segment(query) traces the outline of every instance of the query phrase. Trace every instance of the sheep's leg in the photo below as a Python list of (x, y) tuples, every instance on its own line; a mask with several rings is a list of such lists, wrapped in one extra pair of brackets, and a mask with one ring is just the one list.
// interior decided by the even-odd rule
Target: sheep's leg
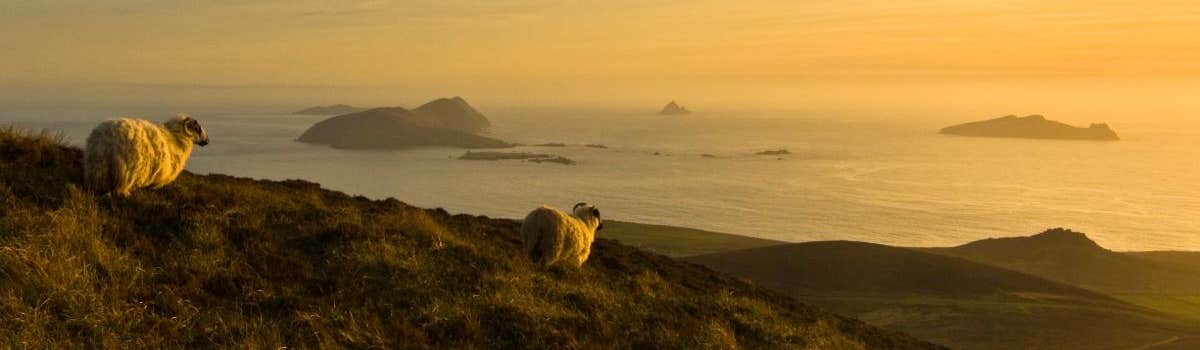
[[(87, 189), (98, 192), (103, 192), (102, 184), (108, 179), (103, 178), (108, 174), (107, 164), (101, 165), (94, 164), (100, 160), (90, 159), (84, 162), (84, 184)], [(105, 171), (100, 171), (101, 168)]]
[(132, 193), (130, 193), (132, 185), (127, 173), (124, 161), (117, 157), (112, 157), (109, 166), (109, 175), (112, 186), (109, 188), (121, 197), (127, 197)]
[(590, 255), (590, 244), (588, 244), (583, 246), (582, 251), (577, 257), (576, 262), (576, 267), (580, 269), (585, 262), (586, 262)]
[(561, 232), (555, 231), (550, 234), (550, 237), (542, 238), (543, 266), (548, 267), (558, 262), (563, 256), (565, 248), (565, 237)]

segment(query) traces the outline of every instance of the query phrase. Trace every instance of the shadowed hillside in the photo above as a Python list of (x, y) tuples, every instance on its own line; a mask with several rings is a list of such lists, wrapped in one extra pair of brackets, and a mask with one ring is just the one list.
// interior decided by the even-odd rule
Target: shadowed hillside
[(1193, 271), (1200, 271), (1200, 252), (1182, 251), (1147, 251), (1145, 252), (1125, 252), (1125, 254), (1138, 257), (1166, 265)]
[(1115, 252), (1102, 248), (1083, 234), (1064, 229), (1052, 229), (1033, 236), (985, 239), (950, 248), (930, 248), (926, 251), (955, 256), (1016, 270), (1101, 291), (1114, 292), (1156, 292), (1179, 291), (1200, 294), (1200, 269), (1172, 265), (1126, 253)]
[(0, 347), (9, 348), (297, 348), (760, 348), (875, 349), (934, 348), (910, 337), (816, 310), (790, 298), (705, 269), (602, 239), (595, 244), (592, 259), (581, 271), (536, 269), (518, 253), (518, 222), (414, 208), (394, 199), (375, 201), (320, 189), (317, 184), (300, 181), (262, 181), (218, 175), (199, 176), (186, 173), (164, 189), (141, 191), (126, 199), (94, 196), (79, 190), (80, 152), (48, 137), (24, 137), (7, 131), (0, 132)]
[(1106, 293), (1151, 308), (1200, 321), (1200, 273), (1194, 253), (1151, 252), (1135, 253), (1114, 252), (1101, 247), (1081, 233), (1059, 228), (1050, 230), (1033, 236), (986, 239), (950, 248), (925, 248), (926, 251), (959, 257), (983, 263), (1006, 268)]
[(740, 276), (840, 313), (852, 315), (875, 325), (902, 330), (911, 334), (956, 348), (971, 349), (1070, 349), (1131, 348), (1178, 337), (1172, 344), (1194, 336), (1199, 330), (1178, 320), (1098, 293), (1009, 270), (960, 259), (908, 249), (866, 243), (837, 241), (800, 243), (697, 256), (684, 259)]

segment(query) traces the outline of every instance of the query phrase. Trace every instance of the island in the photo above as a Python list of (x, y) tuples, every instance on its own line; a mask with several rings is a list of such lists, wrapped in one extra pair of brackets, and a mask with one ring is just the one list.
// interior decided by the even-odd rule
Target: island
[(674, 101), (672, 101), (662, 108), (658, 114), (663, 115), (675, 115), (690, 114), (691, 112), (687, 109), (679, 105)]
[(778, 150), (769, 150), (757, 152), (756, 151), (755, 155), (789, 155), (792, 153), (786, 149), (780, 149)]
[(506, 152), (484, 151), (475, 152), (471, 151), (467, 151), (457, 159), (464, 160), (486, 160), (490, 161), (503, 160), (524, 160), (529, 162), (540, 163), (545, 162), (556, 163), (566, 165), (575, 165), (575, 161), (564, 157), (555, 155), (538, 153), (520, 152)]
[(1030, 115), (1025, 117), (1009, 116), (982, 121), (968, 123), (947, 127), (941, 130), (941, 134), (975, 137), (994, 137), (1017, 138), (1074, 140), (1113, 141), (1119, 140), (1118, 136), (1107, 124), (1101, 123), (1092, 124), (1087, 128), (1076, 127), (1056, 121), (1048, 120), (1043, 115)]
[(316, 123), (302, 134), (297, 141), (306, 143), (321, 144), (343, 149), (396, 149), (426, 146), (438, 146), (464, 148), (510, 148), (513, 144), (478, 134), (490, 126), (490, 121), (459, 97), (432, 101), (414, 110), (409, 110), (402, 107), (385, 107), (336, 116)]
[(338, 115), (361, 112), (367, 110), (367, 108), (356, 107), (344, 104), (335, 104), (333, 105), (312, 107), (294, 112), (292, 114), (307, 115)]

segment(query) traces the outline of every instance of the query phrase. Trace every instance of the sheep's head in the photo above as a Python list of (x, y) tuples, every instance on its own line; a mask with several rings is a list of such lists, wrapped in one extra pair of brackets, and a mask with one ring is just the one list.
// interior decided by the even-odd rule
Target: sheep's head
[(206, 146), (209, 142), (208, 136), (204, 129), (200, 126), (199, 122), (190, 116), (185, 114), (180, 114), (165, 123), (166, 128), (172, 132), (183, 136), (201, 147)]
[(581, 202), (577, 204), (573, 207), (573, 215), (580, 219), (582, 221), (590, 225), (594, 225), (596, 231), (602, 230), (603, 225), (599, 210), (590, 204)]

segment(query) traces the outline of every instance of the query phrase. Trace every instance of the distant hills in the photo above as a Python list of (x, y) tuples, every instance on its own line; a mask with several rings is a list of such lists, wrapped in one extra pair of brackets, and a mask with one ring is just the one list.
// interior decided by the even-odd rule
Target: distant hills
[(1030, 236), (985, 239), (950, 248), (924, 248), (925, 251), (964, 258), (970, 260), (1011, 269), (1100, 291), (1121, 293), (1164, 292), (1179, 292), (1200, 296), (1200, 267), (1187, 265), (1184, 258), (1175, 259), (1180, 264), (1173, 264), (1162, 252), (1150, 253), (1122, 253), (1104, 249), (1081, 233), (1059, 228)]
[(1116, 133), (1106, 124), (1093, 124), (1087, 128), (1080, 128), (1055, 121), (1047, 120), (1043, 115), (1030, 115), (1025, 117), (1009, 116), (982, 121), (961, 124), (943, 128), (940, 133), (960, 136), (1047, 139), (1074, 140), (1113, 141), (1120, 140)]
[(658, 114), (663, 115), (675, 115), (690, 114), (691, 112), (687, 109), (679, 105), (675, 101), (671, 101), (666, 105), (662, 108)]
[(821, 241), (788, 244), (690, 257), (684, 259), (703, 264), (791, 292), (808, 294), (833, 292), (863, 295), (929, 295), (955, 297), (989, 296), (1013, 292), (1036, 293), (1087, 300), (1093, 303), (1120, 303), (1114, 299), (1101, 294), (1017, 272), (961, 259), (890, 246), (852, 241)]
[(356, 107), (344, 104), (337, 104), (333, 105), (312, 107), (294, 112), (294, 114), (309, 115), (337, 115), (360, 112), (368, 109), (366, 108)]
[(1200, 252), (1115, 252), (1102, 248), (1083, 234), (1064, 229), (1053, 229), (1033, 236), (986, 239), (951, 248), (923, 248), (928, 252), (952, 256), (1001, 267), (1101, 292), (1160, 311), (1200, 322)]
[(385, 107), (336, 116), (314, 124), (298, 138), (300, 142), (329, 145), (337, 148), (360, 149), (394, 149), (424, 146), (440, 146), (466, 148), (502, 148), (513, 147), (510, 143), (477, 134), (491, 126), (489, 121), (460, 97), (436, 99), (413, 110), (397, 107)]
[[(699, 230), (633, 225), (603, 233), (607, 237), (740, 276), (834, 312), (850, 315), (881, 327), (897, 329), (956, 349), (1200, 349), (1200, 294), (1189, 294), (1191, 281), (1199, 279), (1200, 252), (1111, 252), (1079, 233), (1058, 228), (1028, 237), (988, 239), (948, 248), (909, 248), (848, 241), (787, 243)], [(688, 251), (703, 251), (700, 255), (686, 256)]]

